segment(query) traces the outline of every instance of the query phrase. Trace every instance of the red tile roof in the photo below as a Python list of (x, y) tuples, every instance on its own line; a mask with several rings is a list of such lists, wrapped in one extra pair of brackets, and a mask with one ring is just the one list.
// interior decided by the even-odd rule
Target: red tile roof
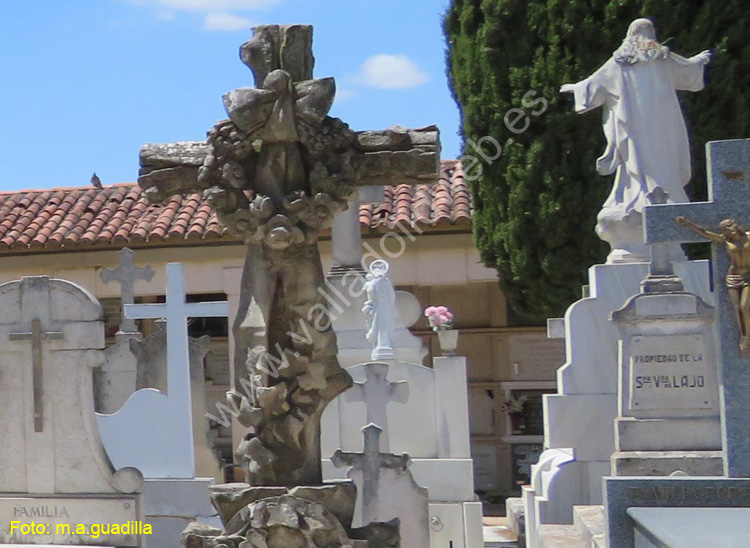
[[(199, 194), (171, 197), (165, 203), (157, 205), (149, 204), (136, 184), (116, 184), (99, 189), (91, 187), (24, 191), (0, 193), (0, 251), (7, 253), (34, 250), (63, 250), (93, 247), (167, 243), (173, 244), (215, 240), (235, 241), (218, 222), (212, 210)], [(433, 185), (400, 185), (385, 187), (385, 202), (360, 205), (360, 223), (364, 231), (393, 228), (399, 223), (406, 225), (415, 222), (424, 227), (438, 227), (442, 225), (460, 225), (468, 227), (471, 220), (470, 194), (459, 163), (455, 161), (442, 161), (440, 181)]]

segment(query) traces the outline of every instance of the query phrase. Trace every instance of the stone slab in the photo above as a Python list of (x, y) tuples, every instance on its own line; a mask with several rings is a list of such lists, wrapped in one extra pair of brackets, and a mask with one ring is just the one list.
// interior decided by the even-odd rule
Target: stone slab
[[(750, 508), (750, 480), (718, 477), (708, 478), (689, 478), (665, 477), (661, 478), (633, 477), (629, 478), (607, 477), (604, 481), (604, 494), (607, 511), (607, 536), (609, 548), (634, 548), (634, 521), (628, 514), (629, 509), (646, 507), (653, 508)], [(708, 544), (711, 548), (716, 545)]]
[(210, 502), (210, 493), (209, 488), (213, 483), (213, 478), (196, 478), (192, 479), (145, 479), (142, 490), (144, 501), (144, 511), (147, 516), (165, 516), (190, 518), (194, 520), (199, 517), (205, 517), (219, 515)]
[[(145, 545), (143, 535), (123, 534), (92, 535), (91, 526), (102, 524), (106, 525), (115, 524), (122, 525), (128, 523), (131, 530), (139, 522), (143, 521), (140, 495), (107, 496), (91, 496), (79, 495), (74, 498), (67, 496), (34, 496), (4, 493), (0, 495), (0, 525), (2, 532), (0, 543), (20, 541), (26, 544), (46, 544), (95, 546), (108, 545), (134, 547), (141, 547)], [(11, 534), (11, 523), (17, 521), (21, 524), (45, 524), (44, 534), (24, 535)], [(80, 523), (85, 526), (86, 534), (80, 535), (72, 533)], [(69, 525), (71, 532), (57, 531), (57, 525)]]
[(589, 548), (587, 544), (583, 539), (575, 526), (571, 525), (539, 525), (539, 548)]
[(632, 337), (630, 344), (630, 397), (628, 403), (629, 409), (646, 410), (677, 409), (682, 410), (709, 409), (713, 407), (713, 394), (715, 386), (708, 377), (716, 374), (702, 334), (691, 334), (650, 336), (644, 335)]
[(632, 508), (626, 512), (634, 523), (637, 530), (652, 547), (659, 548), (663, 547), (696, 548), (734, 548), (750, 546), (750, 508)]
[(720, 476), (723, 471), (723, 453), (719, 451), (628, 451), (626, 452), (614, 452), (611, 458), (611, 473), (617, 476), (668, 476), (678, 471), (683, 472), (689, 476)]
[(616, 450), (621, 451), (720, 451), (722, 447), (720, 423), (719, 417), (692, 417), (677, 419), (639, 419), (628, 417), (617, 418), (615, 425), (616, 441)]
[(582, 537), (591, 547), (599, 543), (604, 544), (605, 531), (603, 506), (594, 505), (596, 506), (574, 506), (574, 524)]
[(545, 447), (556, 448), (575, 448), (576, 459), (580, 461), (607, 460), (615, 449), (614, 442), (613, 427), (617, 414), (617, 400), (614, 395), (602, 394), (579, 394), (573, 395), (552, 394), (544, 396)]

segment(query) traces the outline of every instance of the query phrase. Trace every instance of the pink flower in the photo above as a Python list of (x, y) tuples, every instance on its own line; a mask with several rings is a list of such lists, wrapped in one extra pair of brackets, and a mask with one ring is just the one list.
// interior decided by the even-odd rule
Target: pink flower
[(429, 306), (431, 307), (426, 308), (423, 314), (427, 317), (434, 316), (438, 314), (437, 308), (433, 306)]
[(439, 315), (444, 315), (449, 312), (446, 306), (437, 306), (436, 309), (436, 313)]

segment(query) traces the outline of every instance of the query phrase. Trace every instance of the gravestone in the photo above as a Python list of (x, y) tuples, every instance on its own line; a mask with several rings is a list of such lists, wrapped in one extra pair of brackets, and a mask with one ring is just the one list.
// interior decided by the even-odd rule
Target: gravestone
[[(432, 368), (399, 361), (360, 364), (346, 368), (357, 386), (372, 387), (371, 394), (357, 394), (363, 390), (355, 387), (334, 400), (322, 417), (322, 443), (324, 454), (331, 454), (338, 449), (348, 452), (364, 452), (362, 429), (376, 417), (387, 425), (380, 436), (381, 452), (387, 436), (388, 452), (409, 454), (411, 459), (410, 469), (417, 483), (428, 489), (431, 545), (436, 548), (452, 544), (454, 548), (482, 548), (482, 509), (474, 491), (474, 462), (471, 457), (468, 412), (466, 357), (435, 357)], [(334, 467), (330, 460), (323, 459), (324, 477), (331, 480), (345, 477), (343, 469)]]
[(134, 320), (126, 318), (124, 312), (125, 305), (134, 304), (134, 290), (136, 282), (141, 280), (149, 283), (155, 274), (151, 266), (137, 267), (134, 262), (135, 252), (127, 248), (123, 248), (117, 254), (119, 265), (116, 269), (102, 269), (98, 275), (104, 284), (119, 283), (121, 290), (121, 315), (122, 321), (115, 336), (115, 344), (105, 349), (105, 364), (97, 370), (94, 377), (95, 383), (95, 399), (97, 406), (97, 412), (107, 414), (116, 412), (136, 390), (137, 378), (137, 365), (130, 349), (130, 340), (134, 339), (139, 340), (142, 336), (138, 330)]
[(641, 283), (641, 293), (630, 298), (621, 309), (613, 312), (611, 318), (620, 331), (619, 357), (619, 394), (618, 417), (615, 422), (615, 452), (612, 456), (612, 474), (619, 476), (669, 475), (678, 472), (694, 475), (721, 475), (721, 441), (719, 417), (718, 371), (716, 362), (713, 329), (714, 309), (697, 296), (683, 290), (682, 280), (674, 274), (670, 262), (660, 244), (653, 246), (649, 276)]
[[(212, 477), (221, 482), (223, 476), (217, 457), (213, 450), (214, 434), (210, 427), (207, 415), (205, 370), (204, 361), (209, 352), (210, 337), (206, 335), (196, 339), (189, 336), (189, 363), (191, 382), (192, 423), (195, 448), (195, 469), (198, 477)], [(130, 344), (130, 349), (138, 364), (138, 379), (136, 387), (139, 390), (150, 388), (158, 390), (164, 394), (168, 393), (168, 374), (166, 328), (165, 321), (157, 319), (155, 332), (141, 340), (133, 340)]]
[[(563, 85), (560, 91), (573, 93), (576, 112), (583, 113), (601, 107), (606, 111), (603, 120), (607, 149), (597, 161), (597, 171), (603, 175), (615, 174), (612, 190), (597, 217), (596, 233), (612, 247), (606, 264), (593, 267), (589, 272), (590, 293), (569, 308), (565, 316), (566, 362), (558, 371), (558, 394), (544, 396), (545, 449), (537, 466), (532, 468), (532, 485), (523, 487), (526, 540), (529, 546), (537, 547), (540, 524), (572, 524), (574, 505), (600, 504), (601, 498), (600, 479), (609, 473), (610, 457), (614, 451), (614, 426), (618, 411), (618, 329), (609, 320), (610, 313), (621, 308), (629, 298), (640, 292), (640, 282), (646, 275), (651, 253), (643, 238), (643, 211), (658, 195), (670, 202), (686, 201), (684, 189), (691, 177), (688, 135), (676, 91), (698, 91), (704, 88), (703, 73), (711, 53), (704, 52), (689, 58), (678, 55), (656, 41), (656, 31), (652, 20), (638, 19), (632, 22), (621, 45), (598, 71), (578, 83)], [(683, 264), (676, 267), (688, 290), (708, 302), (705, 265)], [(670, 259), (684, 258), (682, 251), (674, 243), (666, 253)]]
[[(236, 455), (256, 496), (270, 488), (278, 490), (295, 486), (324, 493), (319, 502), (332, 507), (347, 487), (323, 485), (320, 443), (320, 417), (328, 403), (351, 386), (352, 379), (338, 364), (336, 337), (331, 325), (317, 240), (320, 230), (332, 226), (335, 215), (352, 200), (357, 187), (404, 183), (436, 182), (439, 163), (439, 137), (436, 128), (409, 130), (394, 128), (379, 132), (352, 132), (343, 121), (327, 117), (336, 92), (333, 78), (313, 79), (312, 26), (256, 26), (253, 38), (240, 48), (241, 59), (254, 72), (256, 88), (235, 89), (223, 96), (228, 119), (216, 123), (205, 143), (178, 143), (142, 146), (139, 184), (150, 201), (161, 201), (173, 194), (202, 193), (216, 211), (219, 221), (247, 244), (238, 315), (234, 323), (233, 389), (228, 402), (236, 411), (238, 422), (253, 431), (240, 442)], [(214, 499), (220, 509), (236, 511), (236, 519), (224, 520), (224, 531), (203, 532), (202, 538), (220, 535), (211, 541), (222, 542), (239, 532), (248, 542), (257, 543), (261, 537), (268, 548), (287, 546), (294, 542), (334, 547), (352, 544), (347, 535), (310, 540), (309, 529), (290, 528), (281, 535), (273, 522), (251, 519), (247, 512)], [(286, 517), (296, 516), (298, 525), (312, 509), (291, 500), (291, 492), (262, 503), (263, 508), (283, 509)], [(333, 529), (343, 529), (333, 520)]]
[[(126, 305), (125, 314), (132, 319), (152, 319), (167, 318), (167, 394), (154, 389), (147, 389), (136, 392), (122, 409), (115, 414), (97, 416), (112, 462), (141, 466), (145, 478), (193, 478), (195, 473), (193, 442), (192, 407), (187, 328), (187, 320), (192, 317), (220, 317), (229, 315), (227, 302), (185, 303), (185, 296), (182, 264), (170, 262), (167, 266), (166, 304), (154, 304)], [(123, 432), (131, 432), (138, 444), (123, 443)], [(165, 438), (172, 441), (168, 444), (164, 443)], [(161, 417), (157, 422), (153, 417)]]
[(357, 500), (354, 517), (354, 525), (365, 526), (375, 522), (385, 522), (395, 519), (400, 520), (401, 547), (428, 548), (430, 544), (427, 490), (416, 483), (409, 469), (410, 461), (408, 454), (397, 455), (380, 452), (380, 437), (382, 430), (377, 425), (370, 423), (362, 429), (364, 436), (363, 453), (339, 451), (334, 454), (331, 460), (335, 467), (349, 467), (346, 474), (357, 485), (360, 495)]
[[(227, 317), (229, 305), (225, 302), (186, 303), (182, 263), (168, 263), (167, 268), (166, 302), (162, 304), (125, 304), (125, 316), (130, 319), (153, 319), (166, 318), (166, 329), (154, 345), (154, 338), (144, 341), (130, 341), (139, 360), (154, 363), (166, 348), (166, 381), (163, 391), (152, 388), (138, 390), (117, 413), (109, 415), (98, 415), (100, 429), (112, 462), (118, 465), (138, 466), (146, 478), (144, 489), (146, 512), (154, 526), (154, 542), (166, 548), (179, 546), (179, 534), (190, 522), (199, 517), (206, 518), (214, 514), (209, 501), (209, 488), (213, 478), (195, 478), (194, 418), (193, 391), (201, 389), (202, 383), (193, 384), (194, 370), (199, 368), (202, 381), (202, 359), (199, 367), (191, 367), (187, 326), (188, 319), (194, 317)], [(142, 352), (154, 352), (146, 358)], [(193, 359), (203, 357), (194, 353)], [(205, 421), (205, 416), (200, 416), (201, 423)]]
[[(749, 358), (743, 357), (740, 330), (731, 296), (730, 259), (725, 253), (725, 244), (712, 246), (713, 280), (717, 292), (718, 360), (720, 371), (720, 397), (725, 478), (607, 478), (604, 486), (607, 511), (607, 535), (609, 548), (632, 548), (637, 545), (647, 547), (664, 535), (663, 527), (671, 522), (678, 533), (699, 515), (704, 528), (716, 531), (715, 546), (728, 546), (721, 540), (737, 540), (737, 534), (747, 530), (746, 522), (730, 509), (750, 507), (750, 459), (747, 452), (749, 445), (746, 430), (750, 415), (750, 377)], [(699, 241), (702, 236), (677, 223), (678, 218), (689, 218), (691, 222), (713, 231), (725, 218), (746, 224), (750, 219), (746, 206), (750, 193), (750, 140), (708, 142), (707, 149), (709, 172), (709, 201), (695, 204), (653, 206), (645, 209), (646, 240), (651, 243)], [(698, 514), (681, 512), (687, 508), (716, 508)], [(640, 507), (647, 507), (654, 510), (644, 512)], [(728, 522), (730, 514), (736, 517)]]
[[(67, 281), (45, 277), (29, 277), (0, 285), (0, 304), (4, 312), (0, 321), (0, 413), (4, 418), (0, 426), (3, 441), (0, 452), (0, 542), (128, 546), (145, 546), (142, 534), (133, 534), (132, 526), (126, 534), (107, 534), (95, 539), (90, 534), (92, 524), (140, 522), (143, 518), (140, 493), (142, 476), (136, 468), (114, 470), (101, 442), (94, 412), (92, 373), (103, 362), (104, 328), (102, 308), (92, 295), (80, 287)], [(28, 525), (41, 517), (48, 526), (46, 534), (23, 536), (9, 529), (13, 521)], [(74, 532), (77, 524), (85, 524), (88, 533), (80, 536), (56, 525), (70, 525)]]
[(406, 403), (409, 396), (408, 383), (405, 381), (391, 382), (387, 380), (388, 365), (384, 363), (370, 363), (364, 364), (366, 380), (362, 382), (355, 381), (351, 389), (345, 393), (346, 402), (364, 402), (366, 409), (367, 423), (376, 425), (381, 429), (378, 435), (380, 446), (380, 452), (387, 453), (389, 448), (387, 406), (389, 402)]

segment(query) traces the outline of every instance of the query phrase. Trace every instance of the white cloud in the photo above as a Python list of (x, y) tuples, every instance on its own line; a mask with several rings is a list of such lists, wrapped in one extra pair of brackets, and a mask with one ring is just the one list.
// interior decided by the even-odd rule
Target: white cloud
[(356, 80), (360, 85), (385, 89), (407, 89), (419, 87), (429, 81), (429, 76), (420, 70), (416, 64), (404, 55), (396, 55), (378, 54), (367, 59), (361, 67)]
[(211, 12), (206, 15), (204, 22), (204, 29), (211, 31), (226, 31), (249, 30), (253, 25), (252, 20), (240, 16), (222, 12)]
[(337, 89), (335, 99), (337, 102), (341, 102), (346, 101), (353, 99), (358, 95), (356, 91), (349, 89)]
[(171, 21), (175, 20), (176, 16), (176, 12), (169, 10), (159, 10), (155, 15), (157, 19), (164, 21)]

